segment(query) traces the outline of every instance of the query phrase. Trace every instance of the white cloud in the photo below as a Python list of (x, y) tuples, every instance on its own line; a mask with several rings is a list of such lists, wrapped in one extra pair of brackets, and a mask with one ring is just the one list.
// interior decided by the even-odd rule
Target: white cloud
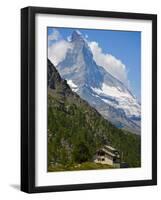
[(120, 61), (122, 60), (117, 59), (117, 58), (110, 54), (105, 54), (103, 53), (101, 48), (97, 42), (93, 41), (88, 43), (90, 47), (94, 57), (95, 62), (99, 65), (103, 67), (104, 69), (110, 73), (115, 77), (121, 81), (127, 86), (129, 86), (129, 82), (127, 76), (127, 71), (126, 66)]
[(86, 34), (85, 33), (85, 38), (88, 39), (88, 35)]
[(55, 29), (53, 29), (51, 34), (49, 35), (48, 36), (48, 42), (54, 41), (59, 39), (60, 38), (60, 34), (59, 31), (58, 31)]
[(61, 40), (57, 42), (52, 44), (52, 45), (48, 47), (48, 57), (54, 65), (56, 65), (64, 59), (67, 51), (70, 47), (71, 49), (71, 44), (65, 40)]

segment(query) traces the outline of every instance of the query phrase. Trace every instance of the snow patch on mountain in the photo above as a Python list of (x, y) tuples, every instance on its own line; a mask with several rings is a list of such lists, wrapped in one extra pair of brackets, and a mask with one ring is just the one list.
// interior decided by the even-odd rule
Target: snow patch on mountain
[[(103, 83), (102, 86), (102, 88), (93, 88), (91, 87), (92, 90), (100, 96), (103, 101), (111, 105), (111, 106), (115, 106), (115, 108), (119, 108), (124, 110), (127, 116), (130, 117), (134, 115), (138, 117), (140, 117), (141, 113), (140, 112), (140, 106), (137, 101), (131, 94), (121, 90), (121, 88), (119, 87), (108, 86), (107, 84)], [(111, 99), (107, 98), (105, 97), (111, 97)]]
[(78, 91), (78, 86), (71, 80), (67, 80), (67, 82), (73, 91), (76, 92)]

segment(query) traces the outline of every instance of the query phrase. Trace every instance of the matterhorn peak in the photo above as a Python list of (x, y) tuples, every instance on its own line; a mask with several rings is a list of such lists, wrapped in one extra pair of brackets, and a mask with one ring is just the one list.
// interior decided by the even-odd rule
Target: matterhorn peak
[(83, 40), (83, 38), (81, 34), (82, 33), (78, 33), (80, 32), (76, 30), (74, 31), (73, 31), (71, 39), (72, 41), (79, 40)]

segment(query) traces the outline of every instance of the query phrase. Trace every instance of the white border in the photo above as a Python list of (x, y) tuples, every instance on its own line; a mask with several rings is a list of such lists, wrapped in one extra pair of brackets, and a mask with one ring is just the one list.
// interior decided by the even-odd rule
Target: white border
[[(36, 47), (35, 51), (36, 55), (36, 115), (36, 147), (35, 152), (36, 159), (35, 164), (36, 168), (36, 181), (35, 179), (36, 186), (42, 186), (59, 185), (70, 184), (91, 183), (123, 181), (138, 180), (146, 180), (152, 178), (152, 131), (152, 111), (151, 107), (152, 103), (152, 24), (150, 20), (129, 20), (111, 18), (87, 17), (76, 16), (78, 17), (60, 15), (38, 14), (36, 16)], [(65, 172), (59, 172), (47, 173), (47, 95), (47, 26), (56, 27), (88, 28), (99, 29), (120, 30), (141, 31), (141, 97), (142, 107), (141, 105), (142, 119), (141, 150), (142, 168), (106, 170), (96, 170)]]

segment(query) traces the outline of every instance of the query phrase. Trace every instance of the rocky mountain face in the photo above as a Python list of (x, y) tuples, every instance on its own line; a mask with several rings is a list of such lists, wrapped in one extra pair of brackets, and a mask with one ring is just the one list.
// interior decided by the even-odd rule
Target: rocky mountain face
[(128, 163), (129, 167), (136, 167), (140, 166), (140, 136), (135, 135), (117, 128), (105, 119), (102, 116), (97, 110), (92, 107), (84, 100), (79, 97), (79, 95), (72, 91), (66, 80), (62, 79), (58, 72), (52, 63), (48, 60), (47, 72), (48, 74), (48, 171), (54, 171), (57, 166), (69, 167), (79, 163), (92, 162), (97, 149), (101, 147), (106, 144), (109, 144), (117, 149), (124, 154), (124, 161)]
[(113, 123), (116, 127), (125, 129), (134, 133), (140, 134), (141, 124), (141, 106), (135, 97), (123, 83), (114, 77), (109, 73), (101, 66), (98, 66), (94, 60), (92, 52), (88, 44), (78, 32), (74, 31), (72, 35), (70, 43), (70, 47), (67, 51), (65, 58), (56, 67), (62, 77), (67, 80), (68, 83), (74, 92), (76, 92), (79, 96), (85, 100), (93, 107), (106, 119)]

